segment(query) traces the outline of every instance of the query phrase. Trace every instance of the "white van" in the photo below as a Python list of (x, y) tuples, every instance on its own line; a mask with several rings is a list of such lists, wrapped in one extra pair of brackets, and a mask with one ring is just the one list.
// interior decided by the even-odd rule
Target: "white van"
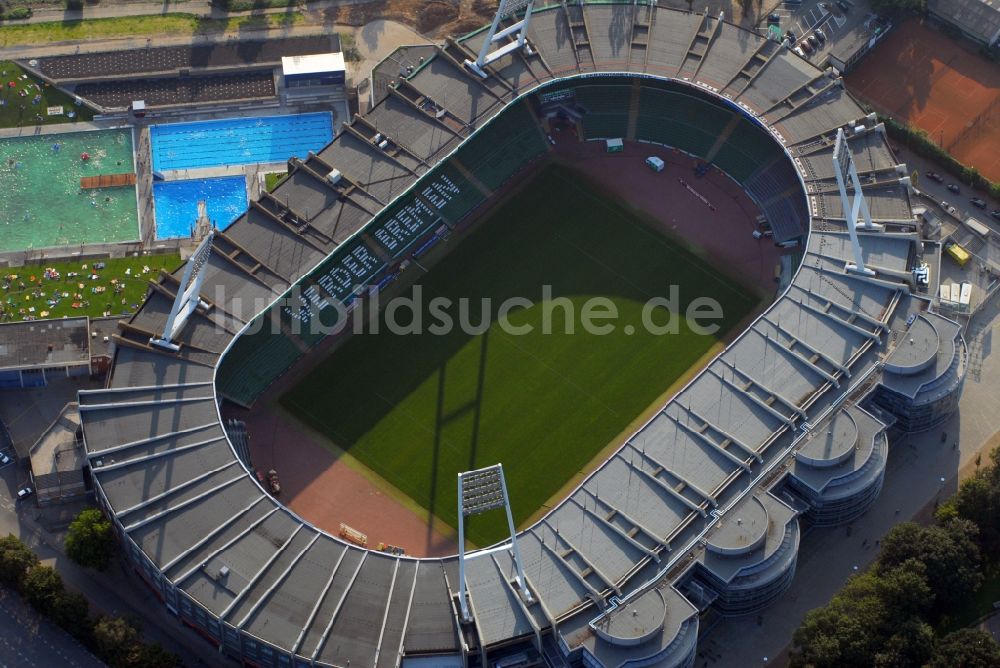
[(651, 156), (646, 158), (645, 163), (648, 166), (655, 172), (662, 172), (665, 167), (665, 162), (660, 158), (655, 156)]

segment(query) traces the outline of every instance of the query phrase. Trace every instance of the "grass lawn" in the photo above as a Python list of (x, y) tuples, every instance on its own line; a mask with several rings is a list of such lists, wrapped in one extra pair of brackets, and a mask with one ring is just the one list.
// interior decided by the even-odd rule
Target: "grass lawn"
[[(385, 312), (379, 334), (356, 335), (281, 399), (283, 405), (451, 526), (456, 526), (456, 473), (502, 461), (517, 524), (529, 517), (627, 426), (736, 323), (758, 304), (758, 298), (643, 222), (632, 213), (600, 195), (576, 173), (561, 167), (549, 167), (495, 211), (421, 280), (424, 325), (435, 322), (428, 304), (433, 297), (471, 298), (468, 322), (481, 323), (483, 312), (495, 316), (503, 298), (526, 297), (535, 304), (510, 311), (507, 323), (534, 326), (533, 333), (518, 336), (504, 330), (494, 316), (488, 330), (473, 336), (456, 327), (448, 334), (396, 335), (385, 332)], [(724, 316), (718, 336), (697, 336), (683, 323), (677, 335), (655, 335), (642, 327), (641, 308), (651, 297), (665, 297), (671, 284), (679, 285), (681, 309), (698, 296), (714, 297), (722, 304)], [(596, 296), (607, 297), (619, 310), (613, 334), (584, 334), (580, 317), (582, 302)], [(502, 512), (473, 518), (467, 529), (468, 540), (482, 546), (503, 538), (505, 522)], [(574, 305), (576, 334), (565, 334), (565, 310), (550, 309), (551, 334), (543, 333), (542, 285), (551, 285), (553, 298), (565, 297)], [(665, 308), (654, 319), (660, 323), (668, 318)], [(458, 323), (458, 307), (449, 310)], [(488, 308), (479, 300), (493, 298)]]
[[(88, 121), (93, 118), (94, 111), (85, 105), (76, 106), (72, 97), (29, 74), (27, 79), (20, 78), (26, 74), (22, 68), (12, 61), (0, 61), (0, 84), (3, 88), (0, 92), (0, 127), (15, 127), (23, 125), (36, 125), (70, 123), (80, 120)], [(46, 111), (49, 106), (62, 106), (65, 112), (75, 112), (75, 118), (70, 118), (64, 114), (48, 116)], [(40, 95), (41, 99), (37, 104), (33, 103), (34, 98)], [(0, 32), (0, 40), (5, 32), (9, 27)], [(36, 114), (41, 115), (41, 120), (36, 119)], [(13, 87), (8, 84), (14, 82)]]
[(265, 174), (265, 190), (268, 192), (272, 192), (280, 182), (284, 180), (287, 175), (287, 172), (270, 172)]
[[(110, 310), (110, 315), (132, 314), (144, 298), (150, 279), (155, 278), (160, 268), (172, 270), (181, 264), (179, 254), (156, 254), (115, 259), (50, 262), (3, 269), (0, 275), (0, 319), (18, 321), (30, 316), (38, 319), (68, 316), (81, 316), (100, 317)], [(55, 269), (59, 278), (48, 278), (46, 269)], [(113, 281), (118, 281), (121, 287), (117, 294)], [(104, 269), (94, 268), (98, 263), (104, 263)]]
[(132, 36), (193, 35), (239, 30), (273, 28), (294, 25), (304, 18), (299, 11), (277, 14), (232, 17), (223, 19), (209, 19), (182, 13), (90, 19), (84, 20), (42, 22), (30, 24), (4, 25), (0, 33), (0, 46), (8, 46), (82, 40), (95, 40), (116, 37)]

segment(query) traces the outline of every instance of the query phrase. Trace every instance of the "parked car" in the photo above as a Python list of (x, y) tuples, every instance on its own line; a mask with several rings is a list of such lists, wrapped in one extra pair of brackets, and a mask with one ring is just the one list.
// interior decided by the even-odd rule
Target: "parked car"
[(779, 14), (775, 13), (771, 13), (768, 17), (768, 25), (779, 25), (781, 18)]
[(786, 30), (785, 38), (789, 40), (794, 43), (796, 41), (797, 37), (794, 31), (790, 30), (788, 30), (787, 32)]
[(944, 179), (941, 175), (933, 171), (929, 171), (925, 173), (927, 177), (938, 183), (943, 183)]
[(956, 184), (948, 184), (947, 187), (948, 190), (953, 193), (958, 194), (960, 193), (960, 187)]
[(0, 466), (5, 466), (11, 463), (11, 459), (8, 455), (4, 453), (0, 453)]
[(814, 48), (810, 44), (808, 40), (803, 40), (799, 46), (805, 53), (810, 55), (814, 52)]
[(996, 210), (991, 211), (991, 216), (998, 220), (1000, 220), (1000, 209)]
[(27, 498), (31, 496), (34, 492), (33, 487), (27, 486), (18, 491), (17, 494), (18, 499), (22, 500)]
[(806, 57), (806, 55), (801, 47), (797, 46), (793, 50), (795, 53), (804, 58)]
[(825, 43), (827, 38), (823, 30), (818, 28), (814, 32), (815, 37), (817, 38), (820, 43)]
[(818, 49), (820, 44), (818, 39), (815, 35), (811, 35), (807, 37), (808, 44), (814, 49)]
[(985, 209), (987, 203), (981, 198), (974, 197), (970, 199), (970, 203), (974, 206), (981, 209)]

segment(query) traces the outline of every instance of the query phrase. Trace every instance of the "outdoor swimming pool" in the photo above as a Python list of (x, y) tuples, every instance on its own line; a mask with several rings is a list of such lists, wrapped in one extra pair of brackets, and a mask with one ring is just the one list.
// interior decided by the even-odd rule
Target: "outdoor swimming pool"
[(161, 172), (171, 170), (265, 163), (285, 162), (291, 156), (305, 158), (309, 150), (318, 151), (332, 140), (332, 114), (326, 112), (303, 114), (157, 125), (150, 127), (153, 170)]
[[(57, 246), (130, 241), (139, 239), (135, 185), (81, 190), (81, 177), (134, 172), (132, 135), (129, 128), (0, 139), (0, 251), (16, 251)], [(80, 159), (85, 152), (88, 160)]]
[(156, 239), (164, 239), (191, 236), (197, 217), (197, 201), (206, 200), (208, 215), (220, 230), (224, 230), (247, 209), (248, 202), (245, 178), (241, 176), (231, 177), (155, 182), (153, 188), (156, 224)]

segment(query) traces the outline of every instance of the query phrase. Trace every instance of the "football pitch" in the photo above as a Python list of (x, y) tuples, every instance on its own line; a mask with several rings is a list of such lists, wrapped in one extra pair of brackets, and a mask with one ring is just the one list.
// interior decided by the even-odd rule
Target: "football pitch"
[[(284, 407), (450, 526), (457, 526), (456, 473), (502, 462), (516, 524), (533, 515), (755, 307), (760, 298), (610, 198), (570, 169), (551, 165), (486, 215), (476, 228), (402, 296), (421, 294), (420, 309), (399, 306), (391, 315), (396, 323), (411, 326), (418, 311), (423, 331), (418, 334), (394, 334), (387, 325), (391, 310), (384, 302), (377, 333), (356, 334), (280, 399)], [(714, 298), (722, 308), (715, 335), (697, 335), (682, 317), (689, 303), (699, 297)], [(482, 547), (503, 538), (507, 526), (503, 513), (498, 511), (467, 521), (467, 539)], [(666, 334), (650, 331), (643, 319), (664, 325), (670, 316), (665, 306), (646, 307), (648, 300), (670, 296), (670, 286), (676, 286), (679, 331)], [(591, 321), (612, 327), (609, 333), (587, 333), (581, 323), (586, 301), (602, 297), (601, 314), (617, 308), (617, 318)], [(433, 299), (449, 298), (454, 328), (434, 327), (443, 321)], [(498, 320), (501, 305), (509, 298), (524, 298), (520, 303)], [(462, 299), (468, 300), (464, 320), (479, 331), (463, 325)]]

